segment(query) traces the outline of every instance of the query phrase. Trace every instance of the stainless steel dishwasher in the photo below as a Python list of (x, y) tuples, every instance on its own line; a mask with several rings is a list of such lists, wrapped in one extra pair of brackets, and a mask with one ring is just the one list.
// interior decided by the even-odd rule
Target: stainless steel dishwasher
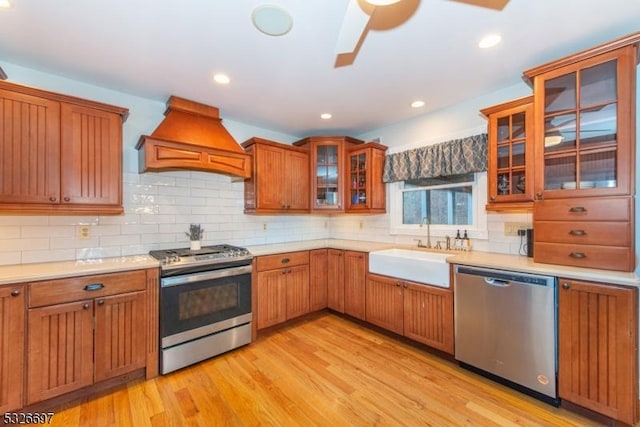
[(455, 319), (455, 358), (464, 366), (557, 406), (557, 341), (556, 278), (552, 277), (500, 270), (457, 265), (455, 269), (454, 313)]

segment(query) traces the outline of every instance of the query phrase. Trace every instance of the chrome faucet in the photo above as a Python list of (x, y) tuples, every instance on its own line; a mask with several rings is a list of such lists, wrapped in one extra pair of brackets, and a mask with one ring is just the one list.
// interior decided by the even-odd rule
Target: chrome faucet
[(421, 222), (420, 227), (423, 227), (426, 223), (427, 229), (427, 242), (425, 246), (424, 247), (428, 248), (432, 248), (431, 242), (430, 229), (430, 222), (429, 218), (427, 216), (423, 217)]

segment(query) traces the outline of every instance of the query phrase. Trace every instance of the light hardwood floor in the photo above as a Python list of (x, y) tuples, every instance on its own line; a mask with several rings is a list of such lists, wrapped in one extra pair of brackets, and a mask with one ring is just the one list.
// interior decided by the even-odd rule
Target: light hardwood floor
[(109, 394), (69, 405), (56, 411), (52, 424), (56, 426), (264, 426), (367, 426), (372, 425), (405, 426), (595, 426), (599, 424), (563, 409), (555, 408), (459, 368), (456, 364), (332, 314), (324, 313), (271, 332), (250, 345), (177, 372), (150, 381), (136, 380)]

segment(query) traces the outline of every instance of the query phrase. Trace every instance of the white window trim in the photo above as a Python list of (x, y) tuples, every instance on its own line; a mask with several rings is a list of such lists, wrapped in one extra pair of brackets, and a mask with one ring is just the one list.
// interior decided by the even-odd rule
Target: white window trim
[[(479, 239), (488, 239), (487, 214), (485, 208), (487, 201), (487, 172), (474, 173), (474, 181), (472, 185), (472, 191), (474, 203), (473, 216), (473, 225), (468, 226), (466, 229), (470, 238)], [(403, 224), (402, 221), (402, 190), (404, 187), (404, 182), (394, 182), (389, 184), (390, 212), (390, 235), (422, 235), (426, 233), (425, 227), (415, 224)], [(455, 225), (430, 225), (431, 237), (442, 237), (446, 236), (455, 237), (457, 229), (463, 232), (465, 226)]]

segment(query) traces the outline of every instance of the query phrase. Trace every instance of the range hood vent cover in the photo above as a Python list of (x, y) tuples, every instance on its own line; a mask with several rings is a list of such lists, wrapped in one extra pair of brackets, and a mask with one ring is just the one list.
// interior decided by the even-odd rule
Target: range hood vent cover
[(250, 157), (235, 140), (222, 124), (218, 108), (171, 96), (168, 101), (164, 119), (150, 136), (142, 134), (136, 146), (139, 151), (139, 172), (174, 170), (194, 170), (224, 174), (234, 177), (248, 178), (251, 174), (251, 164)]

